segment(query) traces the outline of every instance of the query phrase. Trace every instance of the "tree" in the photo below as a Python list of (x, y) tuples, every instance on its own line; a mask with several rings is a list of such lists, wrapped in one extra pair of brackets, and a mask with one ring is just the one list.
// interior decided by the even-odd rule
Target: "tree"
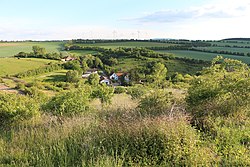
[(103, 65), (103, 64), (100, 58), (96, 57), (95, 56), (94, 62), (93, 60), (94, 65), (96, 68), (100, 67), (100, 69)]
[(45, 55), (46, 53), (46, 52), (45, 48), (44, 48), (37, 46), (33, 46), (32, 49), (35, 55)]
[(71, 82), (74, 83), (79, 81), (79, 75), (78, 71), (74, 70), (71, 70), (67, 72), (66, 75), (66, 80), (67, 82)]
[(150, 76), (149, 77), (150, 80), (158, 86), (160, 86), (166, 79), (167, 73), (167, 69), (164, 64), (160, 63), (157, 63), (152, 67), (152, 71)]
[(88, 78), (88, 82), (90, 85), (97, 86), (99, 83), (100, 78), (98, 74), (91, 74)]
[(83, 71), (79, 61), (77, 60), (73, 60), (75, 61), (70, 61), (64, 64), (64, 68), (66, 69), (79, 71), (77, 72), (81, 73), (83, 72), (81, 71)]
[(111, 87), (107, 87), (109, 86), (102, 84), (104, 85), (98, 85), (93, 92), (92, 96), (94, 97), (92, 98), (99, 98), (102, 104), (107, 104), (111, 103), (111, 98), (113, 97), (114, 93), (114, 89)]
[(81, 68), (83, 73), (85, 73), (89, 68), (89, 67), (86, 61), (83, 61), (82, 63), (82, 67)]

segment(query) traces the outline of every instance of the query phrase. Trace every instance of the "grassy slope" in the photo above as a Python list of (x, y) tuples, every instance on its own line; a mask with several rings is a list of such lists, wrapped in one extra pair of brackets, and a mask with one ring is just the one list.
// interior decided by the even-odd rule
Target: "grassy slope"
[(33, 69), (43, 66), (47, 65), (50, 62), (57, 62), (54, 60), (39, 59), (31, 58), (26, 59), (8, 58), (1, 58), (0, 61), (0, 76), (8, 74), (10, 75), (15, 74), (21, 72), (27, 71)]
[(3, 57), (9, 57), (13, 56), (18, 53), (22, 51), (25, 52), (31, 52), (32, 50), (32, 46), (37, 45), (41, 47), (42, 47), (46, 48), (47, 52), (57, 52), (61, 51), (63, 42), (16, 42), (14, 43), (0, 43), (0, 58)]
[[(214, 53), (209, 53), (193, 51), (177, 50), (168, 50), (166, 51), (159, 51), (157, 52), (167, 53), (171, 53), (178, 57), (184, 57), (194, 59), (196, 59), (210, 61), (218, 55)], [(250, 64), (250, 57), (242, 56), (225, 55), (221, 55), (226, 58), (230, 58), (240, 60), (244, 62), (245, 63)]]
[(30, 82), (34, 80), (36, 80), (44, 82), (63, 82), (65, 81), (65, 77), (68, 70), (58, 70), (60, 71), (56, 71), (52, 72), (39, 75), (38, 76), (28, 77), (24, 79), (26, 82)]

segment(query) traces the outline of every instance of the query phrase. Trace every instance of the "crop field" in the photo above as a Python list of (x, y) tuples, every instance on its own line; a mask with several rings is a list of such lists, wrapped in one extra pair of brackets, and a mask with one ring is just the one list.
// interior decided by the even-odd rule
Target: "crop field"
[(164, 47), (172, 45), (176, 45), (174, 44), (163, 43), (153, 42), (116, 42), (112, 43), (104, 43), (88, 44), (79, 44), (77, 45), (84, 46), (93, 46), (106, 48), (110, 48), (125, 47), (129, 48), (140, 47)]
[(50, 62), (57, 62), (54, 60), (39, 59), (33, 58), (22, 59), (12, 58), (0, 58), (0, 76), (7, 75), (7, 74), (10, 75), (16, 74), (20, 72), (24, 72), (33, 69), (43, 66), (47, 65)]
[[(210, 61), (218, 55), (214, 53), (209, 53), (196, 51), (192, 51), (178, 50), (168, 50), (166, 51), (159, 51), (157, 52), (164, 53), (171, 53), (175, 55), (177, 57), (184, 57), (188, 58), (201, 60)], [(220, 55), (226, 58), (236, 59), (248, 64), (250, 64), (250, 57), (242, 56), (225, 55), (222, 54)]]
[(246, 41), (216, 41), (214, 42), (209, 42), (209, 43), (218, 45), (219, 46), (223, 46), (227, 45), (232, 47), (235, 46), (240, 46), (240, 47), (244, 46), (242, 47), (246, 46), (250, 46), (250, 42)]
[(45, 48), (47, 52), (57, 52), (61, 51), (63, 43), (64, 42), (11, 42), (7, 43), (0, 43), (0, 58), (3, 57), (9, 57), (13, 56), (18, 53), (21, 52), (31, 52), (32, 50), (32, 46), (37, 45)]
[(250, 48), (241, 48), (227, 47), (198, 47), (198, 49), (203, 49), (211, 51), (223, 51), (238, 52), (243, 53), (247, 54), (245, 53), (250, 53)]

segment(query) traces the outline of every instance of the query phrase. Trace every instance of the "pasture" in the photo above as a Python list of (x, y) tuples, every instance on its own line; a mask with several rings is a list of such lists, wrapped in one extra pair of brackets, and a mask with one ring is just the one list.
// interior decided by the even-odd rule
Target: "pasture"
[(20, 52), (31, 52), (32, 50), (32, 46), (36, 45), (41, 47), (45, 48), (47, 52), (60, 52), (63, 48), (63, 42), (4, 42), (0, 43), (0, 58), (3, 57), (11, 57)]
[[(178, 50), (167, 50), (165, 51), (159, 51), (157, 52), (164, 53), (169, 53), (173, 54), (177, 57), (183, 57), (193, 59), (201, 60), (210, 61), (218, 55), (214, 53), (210, 53), (195, 51)], [(222, 56), (226, 58), (236, 59), (248, 64), (250, 64), (250, 57), (243, 56), (239, 56), (227, 55), (219, 54)]]
[(54, 60), (41, 59), (33, 58), (18, 59), (16, 58), (0, 58), (0, 76), (9, 75), (18, 74), (16, 73), (23, 72), (33, 69), (43, 66), (46, 66), (48, 63), (53, 62), (58, 62)]

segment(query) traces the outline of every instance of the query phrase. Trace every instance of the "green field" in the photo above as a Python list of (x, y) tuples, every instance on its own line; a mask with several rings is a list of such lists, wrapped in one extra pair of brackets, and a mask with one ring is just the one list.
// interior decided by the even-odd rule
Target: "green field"
[(63, 82), (65, 81), (65, 77), (68, 70), (58, 70), (60, 71), (55, 71), (48, 73), (43, 74), (31, 77), (27, 77), (24, 79), (26, 82), (30, 82), (36, 80), (36, 81), (47, 82)]
[(89, 54), (93, 54), (97, 53), (97, 51), (93, 51), (83, 50), (70, 50), (72, 51), (68, 51), (66, 52), (72, 55), (74, 55), (78, 57), (79, 56), (81, 56)]
[(247, 54), (245, 53), (250, 53), (250, 48), (241, 48), (227, 47), (198, 47), (198, 49), (203, 49), (211, 51), (223, 51), (238, 52), (243, 53)]
[(7, 42), (9, 43), (3, 42), (5, 43), (0, 43), (0, 58), (3, 57), (9, 57), (13, 56), (18, 53), (23, 51), (24, 52), (31, 52), (32, 50), (32, 46), (37, 45), (45, 48), (47, 52), (58, 52), (62, 50), (63, 46), (63, 42)]
[(223, 46), (228, 45), (232, 47), (235, 46), (242, 46), (240, 47), (244, 46), (242, 47), (246, 46), (250, 46), (250, 42), (246, 41), (215, 41), (213, 42), (209, 42), (209, 43), (218, 45), (219, 46)]
[(85, 46), (93, 46), (106, 48), (110, 48), (125, 47), (129, 48), (140, 47), (166, 47), (172, 45), (176, 45), (174, 44), (163, 43), (153, 42), (115, 42), (111, 43), (104, 43), (88, 44), (78, 44), (76, 45)]
[[(214, 53), (209, 53), (196, 51), (192, 51), (178, 50), (167, 50), (165, 51), (159, 51), (157, 52), (164, 53), (169, 53), (173, 54), (177, 57), (183, 57), (188, 58), (201, 60), (210, 61), (218, 55)], [(250, 64), (250, 57), (242, 56), (225, 55), (221, 55), (226, 58), (236, 59), (248, 64)]]
[(33, 69), (43, 66), (47, 65), (50, 62), (57, 62), (54, 60), (41, 59), (33, 58), (20, 59), (14, 58), (0, 58), (0, 76), (7, 75), (7, 74), (10, 75), (16, 74), (20, 72), (24, 72)]

